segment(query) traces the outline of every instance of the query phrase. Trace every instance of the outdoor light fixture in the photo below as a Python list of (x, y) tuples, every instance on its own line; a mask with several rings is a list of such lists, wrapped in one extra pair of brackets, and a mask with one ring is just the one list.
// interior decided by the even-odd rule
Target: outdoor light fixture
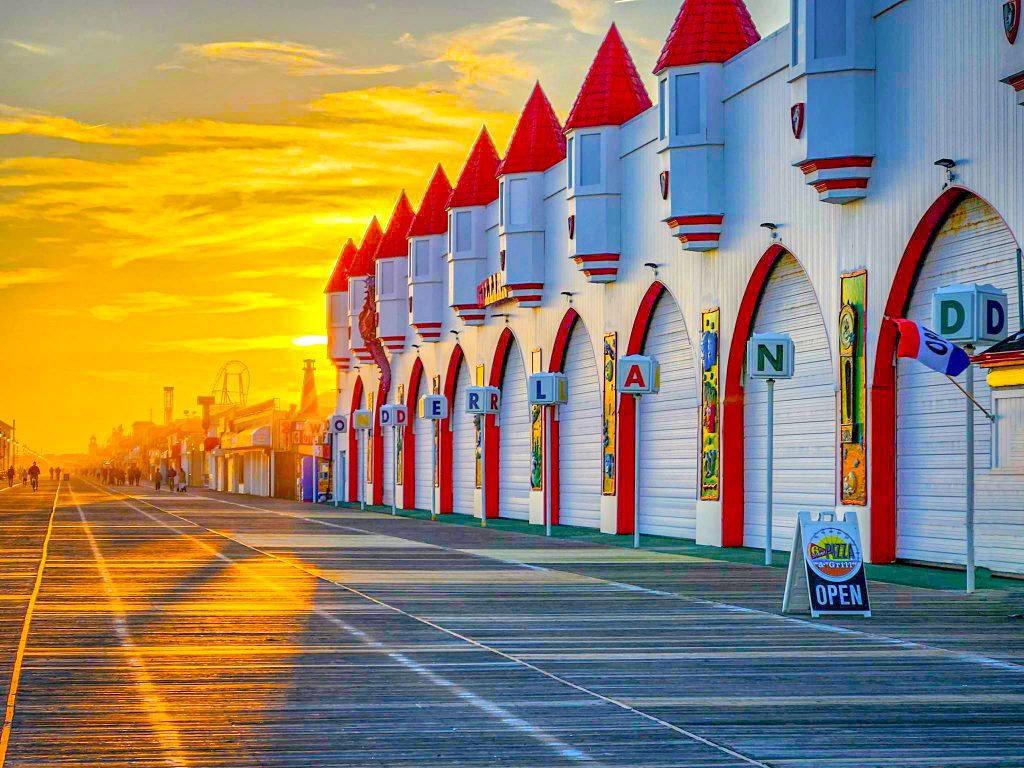
[(450, 330), (450, 333), (456, 337), (456, 341), (458, 344), (459, 338), (459, 333), (461, 332), (454, 330)]
[(509, 319), (511, 315), (507, 313), (497, 313), (492, 315), (493, 318), (504, 318), (506, 326), (508, 325)]
[(777, 231), (778, 227), (776, 223), (770, 222), (764, 222), (760, 224), (760, 227), (765, 229), (769, 231), (770, 236), (773, 240), (777, 238)]
[(569, 305), (572, 305), (573, 301), (572, 298), (575, 294), (570, 291), (564, 291), (560, 294), (565, 297), (566, 297)]
[(956, 177), (953, 173), (953, 169), (956, 165), (956, 161), (949, 158), (942, 158), (935, 161), (934, 165), (945, 169), (945, 182), (942, 188), (945, 189), (950, 186)]
[(659, 265), (652, 262), (648, 262), (643, 265), (653, 270), (655, 279), (658, 277), (658, 273)]

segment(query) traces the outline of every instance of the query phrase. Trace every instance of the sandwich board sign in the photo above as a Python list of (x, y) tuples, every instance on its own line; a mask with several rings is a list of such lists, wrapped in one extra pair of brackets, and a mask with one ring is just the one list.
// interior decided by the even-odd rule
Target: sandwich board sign
[(871, 613), (856, 511), (847, 511), (843, 520), (839, 520), (835, 512), (820, 512), (815, 520), (809, 511), (800, 511), (798, 517), (790, 559), (783, 602), (783, 614), (793, 607), (803, 608), (803, 593), (800, 582), (806, 583), (806, 595), (812, 618), (828, 614), (871, 616)]

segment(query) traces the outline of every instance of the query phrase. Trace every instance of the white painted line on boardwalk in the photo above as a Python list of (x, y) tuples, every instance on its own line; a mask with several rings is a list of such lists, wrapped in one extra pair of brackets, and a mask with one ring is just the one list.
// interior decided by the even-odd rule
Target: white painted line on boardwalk
[[(246, 544), (230, 535), (195, 522), (176, 513), (165, 510), (150, 502), (143, 502), (163, 513), (238, 544), (343, 589), (368, 601), (488, 652), (494, 654), (572, 689), (644, 719), (684, 737), (758, 768), (770, 768), (769, 765), (632, 706), (620, 700), (607, 696), (548, 671), (514, 655), (498, 649), (367, 594), (351, 586), (276, 555)], [(536, 728), (498, 706), (491, 703), (462, 688), (458, 695), (517, 729), (524, 729), (517, 723), (522, 723), (531, 729), (531, 736)], [(574, 760), (591, 763), (595, 762), (580, 751), (545, 734), (546, 739), (554, 740), (564, 748), (559, 750), (563, 756)], [(168, 525), (170, 529), (193, 540), (220, 557), (230, 560), (197, 539)], [(157, 519), (122, 498), (123, 503), (158, 523)], [(348, 627), (328, 614), (321, 614), (339, 626)], [(409, 663), (436, 677), (433, 673), (408, 658)], [(292, 516), (272, 510), (248, 506), (255, 510)], [(233, 502), (222, 502), (243, 507), (247, 506)], [(455, 688), (459, 688), (453, 683), (448, 683)]]
[[(384, 650), (387, 656), (412, 672), (423, 677), (433, 684), (449, 691), (460, 699), (500, 721), (510, 727), (527, 735), (551, 749), (564, 759), (600, 768), (604, 765), (583, 751), (561, 740), (497, 704), (441, 676), (400, 652), (387, 650), (387, 645), (326, 611), (314, 608), (314, 613), (357, 638), (367, 646)], [(162, 521), (129, 501), (103, 489), (117, 500), (166, 529), (188, 539), (215, 557), (248, 572), (250, 576), (281, 595), (290, 596), (288, 591), (217, 550), (205, 542), (178, 528)], [(417, 618), (382, 603), (291, 562), (247, 544), (228, 535), (198, 524), (173, 512), (167, 511), (148, 501), (142, 501), (162, 513), (236, 543), (259, 554), (285, 564), (314, 578), (336, 585), (375, 603), (412, 618)], [(762, 763), (750, 763), (765, 768)]]
[[(860, 638), (896, 647), (932, 652), (964, 663), (975, 664), (1005, 671), (1024, 672), (1024, 665), (970, 652), (953, 650), (917, 641), (906, 640), (868, 631), (837, 626), (753, 608), (685, 595), (680, 593), (653, 589), (636, 585), (601, 579), (609, 585), (631, 592), (676, 599), (696, 605), (702, 605), (731, 613), (738, 613), (756, 616), (787, 624), (817, 631)], [(375, 532), (348, 525), (344, 525), (288, 512), (249, 505), (204, 495), (207, 499), (220, 503), (302, 520), (327, 527), (374, 535)], [(474, 553), (470, 555), (538, 571), (551, 571), (556, 569)], [(442, 550), (467, 554), (464, 550), (447, 547), (443, 545), (433, 545)], [(379, 515), (384, 519), (392, 519), (388, 516)]]
[(150, 676), (134, 642), (126, 621), (127, 612), (116, 586), (107, 567), (106, 560), (99, 548), (83, 509), (69, 485), (71, 500), (77, 511), (113, 612), (114, 629), (142, 696), (150, 723), (170, 764), (176, 768), (186, 768), (189, 764), (185, 756), (180, 737), (166, 705), (161, 698), (157, 687)]
[(0, 733), (0, 768), (5, 766), (16, 708), (16, 701), (31, 624), (35, 608), (41, 588), (56, 512), (60, 488), (59, 478), (41, 550), (40, 560), (24, 618), (17, 648), (7, 697), (3, 724)]

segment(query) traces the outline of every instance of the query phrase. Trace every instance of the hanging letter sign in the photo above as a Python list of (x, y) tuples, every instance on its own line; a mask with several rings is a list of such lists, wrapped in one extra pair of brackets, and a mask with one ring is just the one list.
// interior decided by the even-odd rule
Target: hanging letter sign
[(618, 368), (618, 391), (622, 394), (656, 394), (660, 388), (660, 367), (657, 361), (653, 357), (640, 355), (629, 355), (620, 358)]
[(418, 405), (419, 417), (423, 419), (434, 420), (443, 420), (448, 418), (448, 407), (447, 398), (442, 395), (424, 395), (420, 397)]

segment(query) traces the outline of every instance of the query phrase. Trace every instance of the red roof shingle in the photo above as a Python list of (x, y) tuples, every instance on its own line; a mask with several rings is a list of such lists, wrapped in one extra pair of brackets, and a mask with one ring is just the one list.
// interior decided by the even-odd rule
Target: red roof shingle
[(614, 23), (599, 49), (578, 95), (565, 125), (565, 131), (586, 127), (621, 125), (651, 107), (652, 103), (634, 64)]
[(743, 0), (684, 0), (654, 70), (655, 75), (670, 67), (724, 62), (761, 39)]
[(435, 169), (407, 235), (407, 237), (422, 237), (443, 234), (447, 231), (447, 218), (446, 205), (453, 189), (444, 170), (440, 164)]
[(492, 140), (485, 126), (482, 130), (473, 147), (447, 203), (447, 209), (486, 205), (498, 198), (497, 170), (500, 160)]
[(375, 253), (375, 259), (406, 257), (408, 252), (408, 243), (406, 237), (415, 215), (404, 189), (396, 203), (383, 236)]
[(566, 141), (561, 125), (539, 82), (535, 86), (520, 116), (497, 172), (499, 176), (504, 174), (546, 171), (566, 157)]
[(348, 287), (348, 280), (349, 272), (358, 250), (350, 237), (344, 246), (338, 258), (324, 291), (325, 293), (346, 292)]
[(373, 273), (373, 258), (384, 234), (375, 215), (371, 220), (364, 235), (349, 273), (349, 277), (363, 277)]

